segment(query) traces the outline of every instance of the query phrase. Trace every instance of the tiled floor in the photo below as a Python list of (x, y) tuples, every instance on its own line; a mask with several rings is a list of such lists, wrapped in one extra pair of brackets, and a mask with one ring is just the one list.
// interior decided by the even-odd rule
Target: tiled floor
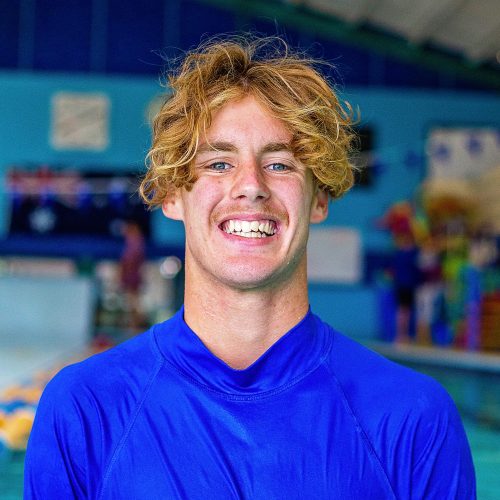
[(6, 450), (0, 450), (0, 500), (18, 500), (22, 499), (23, 483), (24, 457), (24, 453), (19, 452), (13, 453), (7, 453)]
[(496, 430), (478, 426), (474, 422), (470, 422), (465, 419), (465, 424), (466, 430), (471, 446), (476, 472), (478, 495), (478, 500), (498, 500), (500, 496), (500, 430)]

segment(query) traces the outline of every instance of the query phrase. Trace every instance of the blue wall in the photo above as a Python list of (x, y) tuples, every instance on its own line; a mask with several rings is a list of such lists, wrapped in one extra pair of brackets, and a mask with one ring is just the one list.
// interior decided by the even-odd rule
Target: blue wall
[[(381, 249), (388, 243), (386, 235), (375, 228), (374, 219), (382, 215), (387, 208), (395, 201), (412, 197), (417, 185), (426, 175), (425, 140), (430, 127), (442, 125), (457, 126), (489, 126), (500, 127), (500, 99), (494, 96), (476, 93), (447, 92), (404, 90), (373, 90), (366, 88), (347, 90), (344, 97), (360, 108), (362, 122), (371, 125), (375, 132), (375, 153), (379, 171), (371, 188), (356, 188), (346, 197), (333, 205), (328, 222), (343, 225), (355, 225), (362, 230), (364, 243), (368, 249)], [(421, 161), (407, 163), (406, 158), (409, 151), (419, 156)]]
[[(147, 107), (150, 100), (163, 90), (154, 78), (132, 78), (87, 76), (74, 74), (30, 74), (0, 72), (0, 188), (3, 187), (5, 172), (10, 165), (34, 163), (38, 164), (65, 165), (86, 168), (114, 169), (140, 172), (144, 165), (144, 158), (150, 141), (150, 128), (147, 122)], [(50, 146), (50, 104), (53, 94), (60, 91), (81, 92), (101, 92), (107, 94), (111, 100), (110, 125), (110, 144), (103, 152), (76, 151), (57, 151)], [(6, 198), (2, 195), (0, 205), (0, 236), (6, 234)]]
[[(93, 167), (141, 172), (149, 142), (150, 132), (147, 120), (147, 108), (150, 102), (162, 90), (155, 77), (112, 77), (69, 74), (14, 73), (2, 72), (0, 76), (0, 182), (3, 182), (6, 169), (12, 164), (33, 163), (64, 164), (82, 168)], [(500, 127), (500, 101), (492, 94), (348, 88), (343, 96), (361, 110), (362, 123), (370, 125), (374, 130), (378, 170), (372, 186), (365, 188), (358, 187), (343, 199), (332, 204), (327, 224), (356, 227), (360, 230), (364, 247), (368, 251), (382, 251), (389, 246), (389, 237), (375, 227), (375, 221), (395, 201), (412, 196), (417, 185), (425, 174), (425, 159), (408, 164), (404, 161), (409, 151), (423, 157), (425, 150), (425, 139), (428, 129), (435, 125), (480, 125)], [(73, 91), (104, 92), (109, 96), (111, 103), (110, 146), (102, 152), (66, 152), (53, 150), (49, 141), (51, 95), (59, 91)], [(354, 335), (373, 336), (377, 334), (377, 327), (373, 317), (376, 310), (376, 292), (368, 287), (319, 286), (311, 285), (311, 304), (324, 318), (348, 333)], [(158, 211), (153, 218), (152, 235), (157, 243), (183, 244), (183, 231), (178, 222), (166, 221)], [(5, 195), (0, 204), (0, 235), (5, 234), (7, 217)]]
[[(37, 162), (116, 165), (121, 163), (124, 167), (143, 164), (143, 158), (149, 142), (149, 129), (146, 118), (146, 108), (149, 100), (162, 90), (153, 77), (130, 78), (114, 77), (102, 77), (73, 74), (7, 73), (0, 73), (0, 167), (4, 168), (8, 164), (14, 162)], [(81, 92), (103, 92), (111, 98), (111, 144), (104, 152), (91, 152), (79, 151), (63, 152), (52, 149), (49, 143), (50, 117), (50, 101), (53, 94), (60, 91)]]
[[(417, 186), (426, 174), (425, 139), (429, 128), (438, 125), (469, 126), (495, 126), (500, 128), (500, 99), (480, 94), (402, 90), (372, 90), (364, 88), (346, 91), (345, 98), (360, 107), (362, 122), (372, 125), (375, 132), (375, 153), (379, 171), (372, 186), (368, 188), (356, 188), (344, 198), (332, 204), (327, 224), (357, 227), (361, 232), (365, 252), (373, 251), (378, 252), (390, 248), (391, 243), (388, 234), (376, 228), (376, 219), (381, 216), (393, 202), (403, 199), (412, 199)], [(347, 286), (310, 284), (310, 301), (313, 308), (324, 319), (338, 329), (353, 337), (374, 338), (383, 335), (379, 319), (378, 292), (372, 285)], [(414, 153), (422, 160), (417, 162), (407, 160), (408, 151)]]

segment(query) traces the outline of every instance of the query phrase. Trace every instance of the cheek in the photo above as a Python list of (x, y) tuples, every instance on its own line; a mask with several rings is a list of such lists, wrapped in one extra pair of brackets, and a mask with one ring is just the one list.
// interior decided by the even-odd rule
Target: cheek
[(311, 205), (311, 194), (309, 189), (300, 182), (292, 183), (288, 182), (276, 187), (274, 191), (275, 195), (274, 197), (275, 203), (279, 204), (280, 210), (285, 211), (290, 222), (295, 221), (295, 223), (301, 223), (305, 218), (308, 222)]
[(313, 202), (313, 193), (309, 186), (299, 186), (294, 193), (296, 198), (297, 206), (299, 206), (301, 211), (300, 217), (305, 217), (306, 220), (309, 220), (309, 217), (311, 210)]
[(203, 198), (211, 199), (217, 196), (224, 192), (225, 186), (224, 179), (215, 177), (201, 176), (195, 183), (191, 192), (196, 199)]
[(223, 194), (223, 190), (220, 185), (220, 182), (209, 182), (211, 183), (204, 182), (200, 179), (195, 184), (190, 192), (184, 197), (184, 204), (186, 216), (191, 218), (194, 225), (196, 221), (206, 217), (210, 217), (212, 210), (222, 198)]

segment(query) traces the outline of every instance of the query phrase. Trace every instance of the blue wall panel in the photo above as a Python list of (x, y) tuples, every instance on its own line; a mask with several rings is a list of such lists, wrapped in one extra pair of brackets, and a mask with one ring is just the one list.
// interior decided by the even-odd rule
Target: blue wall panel
[(34, 68), (46, 70), (79, 71), (88, 71), (90, 66), (91, 22), (91, 2), (82, 2), (78, 0), (36, 0), (34, 4), (36, 9), (34, 39)]
[(108, 24), (106, 46), (106, 69), (111, 72), (146, 73), (159, 74), (163, 63), (159, 53), (164, 45), (164, 2), (160, 0), (149, 0), (145, 2), (138, 2), (134, 0), (108, 0), (108, 11), (107, 16)]
[(1, 7), (0, 18), (0, 67), (14, 68), (18, 65), (19, 37), (20, 15), (20, 0), (12, 0), (14, 1), (4, 2)]
[(385, 77), (384, 81), (385, 85), (393, 87), (406, 87), (429, 88), (434, 88), (439, 87), (440, 81), (440, 76), (439, 72), (417, 66), (390, 58), (385, 58), (387, 59), (385, 67)]
[(311, 47), (310, 51), (316, 57), (327, 60), (335, 66), (336, 70), (331, 75), (334, 81), (340, 84), (357, 85), (364, 85), (372, 83), (371, 60), (371, 54), (364, 50), (334, 41), (325, 41), (317, 39), (316, 44)]
[(237, 28), (235, 16), (232, 12), (189, 0), (184, 0), (182, 4), (180, 24), (180, 47), (183, 49), (189, 49), (195, 47), (200, 43), (200, 39), (223, 33), (234, 32)]
[(378, 313), (377, 292), (373, 288), (358, 286), (344, 286), (309, 284), (309, 298), (312, 311), (337, 330), (346, 335), (361, 339), (373, 339), (378, 337), (380, 326), (376, 320)]
[(316, 37), (313, 30), (298, 31), (280, 24), (270, 17), (249, 16), (241, 9), (220, 8), (195, 0), (150, 0), (143, 2), (134, 0), (11, 0), (2, 3), (0, 15), (0, 68), (33, 69), (47, 71), (92, 71), (137, 74), (159, 74), (164, 65), (161, 54), (170, 56), (198, 45), (200, 39), (219, 34), (243, 30), (251, 30), (269, 35), (283, 34), (292, 45), (308, 49), (316, 57), (324, 57), (338, 66), (344, 83), (348, 85), (359, 85), (442, 89), (487, 90), (494, 92), (493, 84), (470, 82), (456, 77), (453, 71), (432, 70), (416, 64), (409, 64), (357, 45)]

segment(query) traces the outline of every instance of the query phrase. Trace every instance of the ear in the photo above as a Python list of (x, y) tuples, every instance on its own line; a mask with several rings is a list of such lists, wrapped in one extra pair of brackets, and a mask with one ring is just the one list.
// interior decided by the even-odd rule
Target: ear
[(166, 197), (162, 204), (162, 211), (164, 215), (168, 218), (175, 220), (183, 220), (183, 204), (181, 195), (178, 189), (173, 193)]
[(328, 206), (329, 200), (328, 193), (321, 189), (317, 189), (312, 201), (312, 204), (310, 216), (310, 223), (318, 223), (323, 222), (327, 218), (328, 214)]

